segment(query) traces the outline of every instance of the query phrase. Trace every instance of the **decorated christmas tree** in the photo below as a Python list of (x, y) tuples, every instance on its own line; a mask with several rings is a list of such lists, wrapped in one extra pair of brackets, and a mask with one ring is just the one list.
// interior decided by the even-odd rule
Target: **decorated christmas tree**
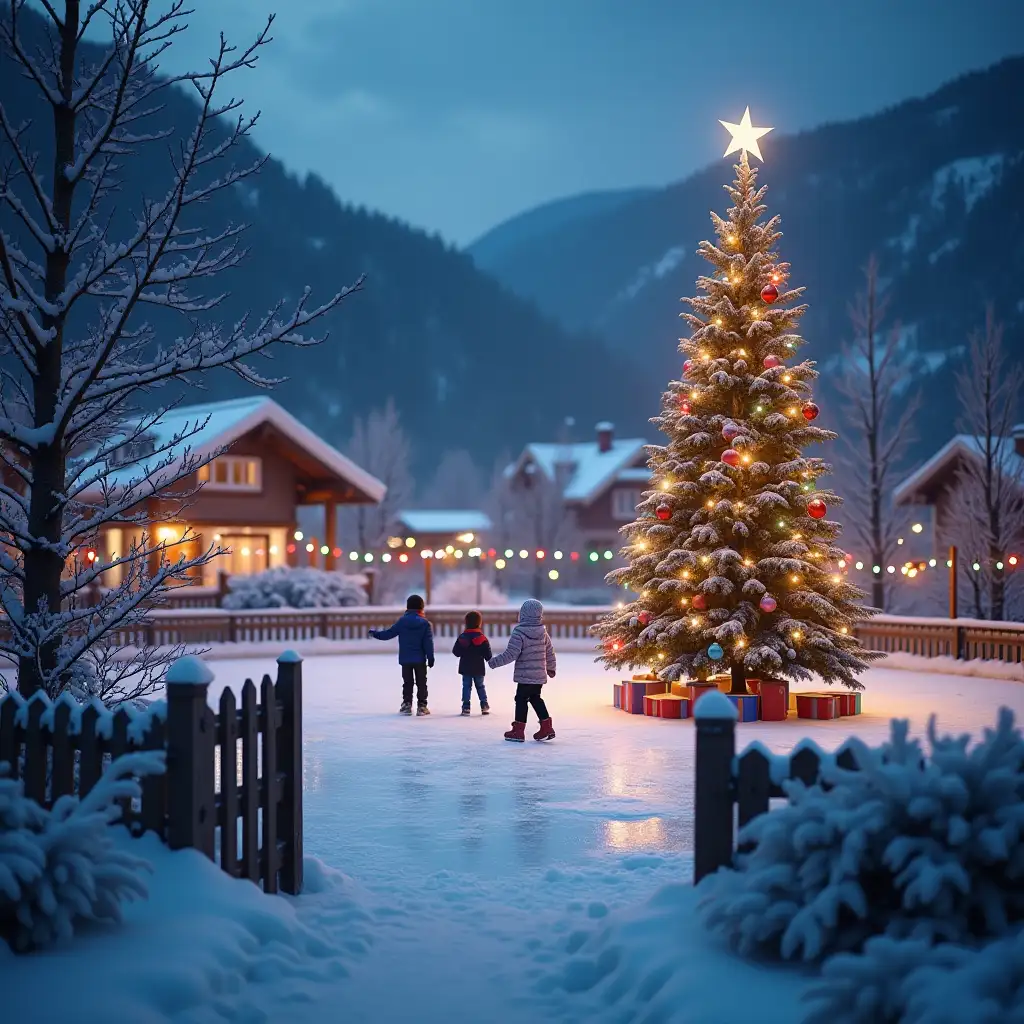
[(698, 251), (714, 269), (698, 279), (699, 297), (686, 300), (693, 311), (682, 314), (692, 333), (679, 344), (685, 359), (681, 380), (671, 382), (663, 397), (661, 414), (652, 420), (667, 435), (669, 443), (649, 449), (653, 489), (645, 493), (635, 521), (624, 528), (628, 565), (612, 572), (607, 579), (638, 594), (594, 627), (603, 644), (600, 660), (611, 666), (648, 667), (663, 679), (700, 679), (729, 670), (734, 693), (746, 693), (746, 678), (822, 679), (861, 689), (857, 676), (879, 655), (862, 649), (853, 626), (869, 612), (861, 604), (863, 594), (847, 579), (847, 556), (838, 543), (841, 528), (828, 514), (841, 500), (817, 482), (831, 470), (822, 459), (803, 454), (807, 447), (836, 439), (835, 434), (814, 424), (820, 409), (812, 402), (813, 363), (796, 357), (803, 342), (795, 331), (806, 306), (796, 303), (804, 289), (789, 286), (789, 267), (777, 254), (779, 217), (764, 219), (766, 187), (759, 187), (747, 153), (761, 159), (757, 139), (771, 129), (752, 127), (748, 109), (739, 125), (722, 122), (734, 137), (725, 155), (740, 150), (727, 220), (712, 214), (717, 241), (703, 241)]

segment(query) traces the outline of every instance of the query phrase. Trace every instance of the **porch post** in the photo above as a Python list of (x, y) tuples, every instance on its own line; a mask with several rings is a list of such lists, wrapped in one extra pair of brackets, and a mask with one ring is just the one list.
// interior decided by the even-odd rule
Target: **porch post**
[(331, 571), (336, 568), (336, 559), (334, 553), (336, 544), (337, 507), (333, 498), (324, 503), (325, 538), (324, 543), (329, 549), (324, 562), (326, 570)]

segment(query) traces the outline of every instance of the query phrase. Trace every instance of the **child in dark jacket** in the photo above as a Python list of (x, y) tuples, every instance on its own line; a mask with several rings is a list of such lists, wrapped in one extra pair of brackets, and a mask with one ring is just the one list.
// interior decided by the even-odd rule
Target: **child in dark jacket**
[(400, 714), (411, 715), (414, 682), (417, 690), (417, 715), (428, 715), (427, 669), (434, 667), (434, 650), (431, 624), (424, 614), (424, 601), (422, 597), (414, 594), (407, 599), (407, 612), (385, 630), (369, 630), (369, 636), (379, 640), (386, 640), (397, 637), (399, 641), (398, 655), (403, 677), (403, 697)]
[(481, 628), (483, 618), (479, 612), (471, 611), (465, 615), (466, 630), (456, 640), (452, 653), (460, 658), (458, 669), (462, 677), (462, 716), (469, 716), (471, 711), (471, 695), (474, 685), (478, 696), (482, 716), (490, 713), (484, 681), (487, 663), (492, 656), (490, 645)]

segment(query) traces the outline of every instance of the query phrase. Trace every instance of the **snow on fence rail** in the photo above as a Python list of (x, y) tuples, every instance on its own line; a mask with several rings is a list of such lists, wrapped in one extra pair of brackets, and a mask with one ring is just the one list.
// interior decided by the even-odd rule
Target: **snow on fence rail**
[(86, 796), (113, 758), (135, 751), (166, 750), (166, 773), (139, 778), (141, 797), (136, 806), (122, 802), (122, 822), (136, 835), (152, 830), (173, 849), (195, 848), (217, 862), (227, 874), (262, 884), (265, 892), (301, 893), (303, 878), (301, 759), (302, 737), (301, 658), (288, 651), (278, 659), (276, 682), (265, 674), (258, 690), (251, 679), (243, 683), (240, 707), (230, 686), (222, 690), (216, 714), (209, 704), (208, 688), (214, 674), (197, 658), (185, 657), (171, 666), (166, 676), (166, 699), (142, 711), (125, 705), (112, 712), (97, 701), (83, 707), (66, 694), (53, 703), (41, 691), (26, 701), (13, 691), (0, 699), (0, 759), (14, 778), (22, 777), (27, 797), (48, 808), (62, 795)]
[[(357, 608), (230, 611), (218, 608), (153, 610), (143, 624), (118, 631), (118, 642), (131, 647), (242, 642), (277, 641), (288, 642), (314, 639), (349, 640), (365, 638), (369, 629), (387, 627), (405, 610), (400, 608), (364, 607)], [(888, 653), (902, 652), (925, 657), (947, 656), (964, 660), (994, 660), (1015, 665), (1024, 662), (1024, 624), (965, 619), (921, 618), (879, 615), (856, 626), (856, 634), (867, 648)], [(553, 639), (586, 638), (592, 625), (610, 610), (606, 607), (584, 606), (569, 608), (547, 608), (544, 620)], [(437, 638), (455, 638), (464, 628), (464, 607), (433, 607), (428, 612)], [(515, 607), (481, 608), (488, 634), (499, 638), (508, 636), (519, 617)]]
[(810, 740), (801, 741), (790, 754), (774, 754), (755, 741), (737, 757), (735, 748), (737, 712), (724, 694), (710, 693), (702, 697), (695, 710), (694, 883), (722, 867), (731, 866), (734, 856), (736, 830), (770, 809), (769, 799), (786, 796), (781, 784), (788, 779), (798, 779), (810, 786), (817, 782), (823, 765), (833, 763), (848, 770), (857, 770), (859, 766), (854, 751), (859, 744), (856, 739), (849, 740), (831, 754), (823, 752)]

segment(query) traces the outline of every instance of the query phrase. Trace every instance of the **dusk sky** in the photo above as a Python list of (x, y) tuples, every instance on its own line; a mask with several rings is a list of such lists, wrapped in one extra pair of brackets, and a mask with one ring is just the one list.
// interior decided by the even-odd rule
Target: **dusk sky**
[(550, 199), (596, 189), (669, 183), (721, 156), (728, 138), (717, 119), (737, 120), (748, 103), (755, 122), (788, 133), (871, 113), (912, 96), (925, 94), (953, 77), (1024, 49), (1024, 0), (799, 0), (716, 4), (677, 0), (347, 0), (219, 0), (200, 4), (169, 65), (205, 58), (222, 27), (238, 43), (248, 38), (269, 10), (278, 9), (274, 37), (256, 71), (238, 75), (230, 88), (264, 113), (255, 139), (294, 171), (316, 171), (347, 201), (374, 207), (464, 245), (510, 215)]

